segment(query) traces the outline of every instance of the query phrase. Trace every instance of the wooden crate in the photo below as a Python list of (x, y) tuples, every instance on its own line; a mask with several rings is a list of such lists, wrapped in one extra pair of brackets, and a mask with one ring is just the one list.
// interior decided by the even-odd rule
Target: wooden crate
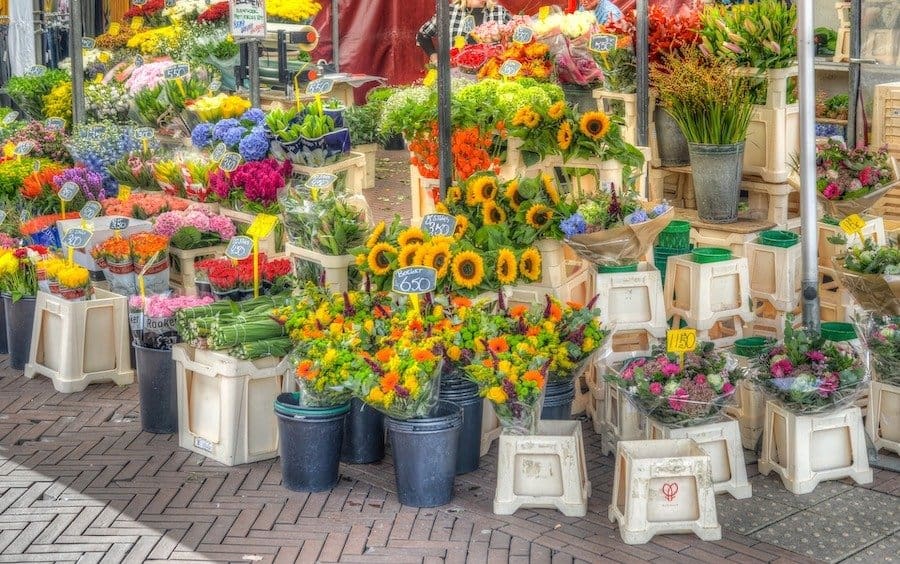
[(876, 148), (886, 144), (889, 152), (900, 158), (900, 81), (881, 84), (874, 86), (874, 98), (871, 137), (871, 145)]
[(297, 164), (293, 164), (294, 175), (300, 177), (301, 182), (316, 174), (321, 173), (333, 174), (338, 177), (337, 184), (343, 182), (344, 189), (346, 194), (362, 195), (366, 184), (366, 156), (360, 153), (352, 152), (336, 162), (323, 166), (309, 166)]
[(224, 255), (226, 245), (216, 245), (216, 246), (185, 250), (169, 247), (170, 261), (170, 283), (175, 287), (180, 288), (180, 294), (187, 296), (196, 296), (197, 292), (195, 284), (196, 278), (196, 271), (195, 264), (200, 260)]

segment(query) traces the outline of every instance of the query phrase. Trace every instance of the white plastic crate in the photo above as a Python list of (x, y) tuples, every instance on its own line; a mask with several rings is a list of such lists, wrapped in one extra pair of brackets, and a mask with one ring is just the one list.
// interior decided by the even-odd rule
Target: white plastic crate
[(765, 216), (767, 220), (774, 223), (781, 229), (787, 228), (789, 217), (790, 206), (789, 202), (790, 196), (795, 190), (789, 183), (769, 183), (749, 177), (741, 181), (741, 189), (748, 191), (748, 205), (750, 209)]
[(291, 366), (287, 358), (268, 357), (251, 361), (243, 361), (219, 352), (197, 349), (185, 344), (178, 344), (173, 347), (172, 355), (176, 365), (179, 429), (179, 446), (203, 455), (229, 466), (278, 457), (278, 429), (273, 402), (279, 394), (289, 389)]
[(688, 326), (701, 331), (711, 330), (721, 320), (733, 321), (736, 316), (746, 323), (753, 322), (753, 314), (751, 310), (748, 260), (743, 257), (725, 261), (702, 264), (693, 261), (690, 255), (668, 257), (665, 286), (666, 311), (675, 319), (673, 326), (677, 327), (679, 320), (684, 320)]
[(767, 475), (774, 470), (780, 476), (785, 488), (797, 495), (811, 493), (821, 481), (849, 478), (860, 484), (872, 483), (873, 473), (869, 466), (860, 408), (854, 406), (842, 410), (814, 415), (797, 415), (772, 400), (766, 402), (766, 410), (762, 452), (758, 462), (760, 474)]
[(439, 187), (440, 181), (437, 179), (423, 178), (420, 174), (416, 166), (410, 164), (410, 190), (412, 209), (412, 214), (410, 223), (413, 225), (419, 225), (423, 217), (428, 214), (435, 212), (436, 199), (439, 199)]
[(604, 382), (604, 402), (603, 423), (601, 433), (601, 454), (608, 455), (615, 452), (618, 441), (640, 439), (644, 434), (643, 427), (645, 419), (643, 415), (629, 400), (626, 393), (608, 382)]
[(338, 182), (343, 182), (346, 194), (362, 195), (366, 184), (366, 156), (360, 153), (352, 152), (347, 156), (342, 158), (337, 162), (322, 166), (310, 166), (297, 164), (293, 165), (294, 176), (299, 176), (303, 181), (316, 174), (321, 173), (332, 174), (338, 177)]
[(758, 78), (766, 83), (766, 102), (755, 107), (775, 109), (782, 109), (797, 105), (788, 103), (788, 97), (792, 86), (791, 83), (799, 74), (799, 67), (796, 65), (777, 69), (768, 69), (761, 71), (755, 68), (742, 67), (738, 69), (739, 74), (750, 77)]
[(664, 338), (668, 328), (665, 301), (661, 292), (662, 285), (660, 272), (653, 265), (646, 263), (639, 263), (637, 272), (611, 273), (601, 273), (596, 275), (595, 289), (597, 300), (595, 307), (600, 309), (604, 322), (614, 325), (616, 331), (644, 330), (657, 338)]
[(575, 270), (575, 274), (571, 274), (563, 283), (557, 286), (548, 286), (536, 284), (521, 284), (508, 287), (507, 302), (509, 307), (520, 305), (530, 306), (545, 303), (547, 294), (563, 302), (570, 301), (586, 305), (594, 295), (593, 288), (594, 276), (590, 269), (584, 267)]
[(694, 533), (703, 540), (712, 541), (721, 539), (722, 531), (717, 519), (715, 496), (712, 484), (710, 457), (691, 439), (676, 440), (620, 441), (617, 446), (612, 498), (608, 513), (609, 521), (618, 523), (620, 536), (625, 544), (645, 544), (658, 534)]
[(766, 183), (784, 183), (792, 172), (791, 156), (799, 152), (799, 108), (796, 103), (780, 108), (770, 108), (762, 106), (754, 106), (746, 137), (743, 168), (744, 174), (761, 177)]
[(751, 296), (755, 299), (765, 300), (772, 304), (778, 311), (791, 311), (799, 306), (802, 274), (801, 252), (802, 248), (799, 243), (787, 248), (776, 247), (754, 243), (748, 243), (746, 247), (749, 266)]
[(726, 230), (725, 228), (716, 228), (709, 226), (698, 227), (696, 224), (692, 224), (690, 239), (693, 244), (698, 248), (707, 247), (717, 247), (731, 249), (733, 258), (747, 257), (746, 245), (757, 241), (759, 232), (770, 227), (775, 227), (771, 224), (767, 227), (762, 227), (757, 231), (746, 233), (738, 233)]
[(312, 262), (320, 266), (324, 272), (325, 285), (330, 291), (339, 293), (349, 290), (349, 275), (348, 268), (355, 263), (355, 257), (351, 255), (332, 256), (319, 253), (288, 243), (285, 247), (286, 254), (294, 261), (301, 260)]
[[(280, 252), (284, 245), (283, 238), (279, 238), (279, 234), (283, 232), (277, 225), (268, 236), (259, 240), (259, 253), (265, 253), (269, 259)], [(224, 216), (232, 220), (235, 225), (249, 227), (257, 215), (227, 208), (221, 207), (219, 213)]]
[(364, 189), (369, 189), (374, 188), (376, 176), (377, 152), (379, 145), (375, 143), (368, 144), (365, 144), (354, 147), (356, 153), (362, 154), (365, 158), (366, 162)]
[[(100, 216), (84, 223), (93, 234), (87, 246), (82, 249), (76, 249), (74, 253), (74, 259), (76, 263), (92, 271), (101, 271), (90, 254), (93, 248), (115, 235), (114, 231), (108, 228), (110, 220), (125, 216)], [(128, 218), (129, 223), (127, 228), (121, 231), (120, 236), (127, 237), (142, 232), (151, 231), (152, 225), (149, 221)], [(57, 229), (61, 235), (74, 228), (82, 228), (83, 223), (81, 219), (57, 220)], [(63, 245), (62, 250), (64, 254), (68, 254), (68, 247)]]
[(120, 386), (134, 383), (134, 374), (130, 362), (130, 328), (128, 322), (126, 297), (99, 289), (94, 289), (94, 299), (76, 302), (40, 291), (37, 297), (29, 360), (25, 368), (25, 376), (30, 379), (39, 374), (50, 378), (56, 390), (63, 393), (83, 391), (89, 384), (96, 382), (112, 382)]
[(882, 449), (888, 450), (900, 455), (900, 387), (876, 381), (872, 381), (870, 385), (868, 412), (866, 416), (866, 430), (875, 447), (876, 451)]
[(486, 397), (483, 401), (481, 441), (480, 446), (480, 455), (483, 456), (488, 453), (493, 442), (498, 439), (502, 431), (502, 428), (498, 417), (497, 417), (491, 402)]
[(763, 430), (765, 419), (765, 394), (746, 379), (740, 381), (734, 395), (735, 404), (725, 408), (724, 412), (738, 421), (742, 445), (744, 449), (755, 451)]

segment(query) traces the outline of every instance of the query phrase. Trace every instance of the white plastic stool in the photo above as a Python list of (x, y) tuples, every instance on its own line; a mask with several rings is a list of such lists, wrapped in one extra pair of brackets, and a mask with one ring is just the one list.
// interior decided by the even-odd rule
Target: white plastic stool
[[(691, 327), (701, 332), (711, 330), (720, 320), (732, 320), (737, 316), (745, 323), (753, 322), (753, 314), (751, 310), (748, 262), (745, 258), (709, 263), (698, 263), (693, 261), (690, 255), (671, 256), (667, 260), (667, 272), (665, 288), (665, 301), (668, 314), (674, 318), (673, 327), (678, 327), (678, 320), (684, 320)], [(704, 338), (699, 333), (697, 338)]]
[(677, 428), (669, 428), (649, 417), (647, 421), (646, 438), (650, 440), (663, 439), (692, 439), (710, 456), (714, 489), (715, 493), (728, 493), (737, 499), (749, 498), (752, 494), (752, 487), (748, 482), (739, 426), (736, 420), (728, 418), (721, 421), (696, 426)]
[(626, 393), (610, 383), (604, 382), (605, 389), (604, 394), (604, 410), (601, 434), (601, 452), (604, 456), (614, 453), (618, 442), (624, 440), (633, 440), (643, 437), (642, 425), (643, 421), (643, 416), (629, 400)]
[(608, 513), (610, 522), (618, 522), (620, 536), (625, 544), (645, 544), (658, 534), (681, 533), (694, 533), (703, 540), (713, 541), (722, 539), (722, 531), (717, 519), (710, 458), (691, 438), (678, 440), (624, 441), (618, 442), (617, 449), (612, 498)]
[(741, 380), (738, 384), (734, 395), (735, 405), (725, 407), (724, 412), (738, 421), (742, 445), (744, 449), (755, 451), (763, 430), (765, 419), (765, 395), (747, 380)]
[(604, 321), (614, 325), (616, 332), (638, 330), (644, 330), (656, 338), (665, 338), (668, 328), (665, 301), (660, 290), (662, 286), (660, 272), (652, 264), (640, 263), (637, 272), (611, 273), (601, 273), (596, 276), (595, 290), (597, 295), (596, 307), (603, 313)]
[(765, 300), (772, 304), (777, 311), (791, 311), (798, 307), (800, 302), (801, 270), (801, 245), (797, 244), (786, 248), (772, 246), (753, 243), (747, 243), (746, 248), (749, 262), (750, 288), (752, 297), (756, 300)]
[(811, 493), (821, 481), (851, 478), (860, 484), (873, 482), (873, 473), (869, 466), (861, 413), (859, 408), (854, 406), (834, 412), (812, 415), (797, 415), (771, 400), (766, 403), (766, 413), (762, 452), (758, 462), (760, 474), (767, 475), (773, 471), (779, 474), (785, 487), (794, 494)]
[(501, 433), (499, 442), (497, 484), (493, 506), (494, 513), (500, 515), (510, 515), (520, 508), (555, 508), (566, 516), (575, 517), (585, 516), (587, 511), (587, 499), (591, 494), (591, 485), (588, 479), (581, 425), (579, 421), (545, 421), (541, 420), (536, 435), (511, 435), (508, 431)]
[(872, 381), (870, 385), (868, 412), (866, 416), (866, 430), (876, 449), (876, 450), (885, 449), (900, 455), (900, 387), (876, 381)]

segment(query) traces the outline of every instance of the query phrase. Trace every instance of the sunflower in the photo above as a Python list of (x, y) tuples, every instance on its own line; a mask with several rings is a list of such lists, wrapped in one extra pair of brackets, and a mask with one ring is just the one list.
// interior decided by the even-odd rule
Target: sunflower
[(483, 223), (486, 225), (495, 225), (504, 223), (506, 220), (506, 212), (501, 208), (492, 200), (487, 200), (482, 205)]
[(540, 253), (535, 247), (531, 247), (522, 252), (519, 263), (519, 272), (526, 278), (534, 282), (540, 280), (542, 267)]
[(487, 175), (481, 175), (471, 179), (468, 184), (467, 203), (471, 205), (477, 204), (489, 200), (493, 200), (496, 196), (498, 189), (497, 181), (493, 176)]
[(559, 192), (553, 179), (549, 174), (543, 173), (541, 176), (542, 185), (547, 195), (553, 203), (555, 205), (559, 203), (560, 199)]
[(524, 124), (527, 128), (532, 129), (538, 126), (541, 120), (541, 116), (536, 112), (531, 111), (526, 117)]
[(512, 119), (512, 125), (517, 126), (524, 125), (527, 117), (533, 111), (527, 106), (521, 107), (517, 110)]
[(377, 243), (379, 239), (383, 234), (386, 228), (386, 225), (384, 221), (381, 221), (374, 227), (372, 232), (365, 244), (365, 246), (371, 249)]
[(526, 213), (526, 223), (534, 229), (539, 230), (547, 226), (552, 219), (554, 214), (552, 209), (542, 204), (534, 204)]
[(415, 260), (416, 259), (417, 253), (422, 245), (420, 244), (412, 244), (401, 247), (398, 256), (398, 263), (401, 268), (412, 266), (417, 264)]
[(565, 120), (559, 128), (557, 134), (557, 141), (559, 149), (565, 151), (570, 147), (573, 139), (573, 132), (569, 121)]
[(454, 234), (454, 238), (457, 240), (461, 239), (465, 234), (468, 228), (469, 224), (468, 218), (465, 215), (459, 214), (455, 216), (456, 218), (456, 224)]
[(430, 241), (423, 244), (417, 246), (415, 255), (412, 258), (412, 265), (418, 265), (427, 266), (428, 256), (431, 252), (433, 248), (433, 244)]
[(452, 204), (461, 201), (462, 197), (462, 191), (460, 187), (454, 185), (448, 189), (446, 197), (446, 201)]
[(473, 251), (463, 251), (454, 256), (452, 262), (451, 267), (454, 283), (461, 287), (469, 289), (475, 288), (483, 281), (485, 272), (482, 257)]
[(391, 259), (389, 255), (396, 255), (397, 251), (393, 246), (387, 243), (377, 243), (371, 249), (368, 256), (368, 265), (373, 274), (380, 276), (387, 275), (391, 270)]
[(601, 111), (591, 111), (583, 114), (580, 120), (579, 125), (580, 131), (592, 140), (597, 141), (601, 139), (606, 135), (610, 128), (610, 119), (607, 114)]
[(514, 283), (517, 277), (517, 265), (514, 253), (509, 249), (504, 248), (499, 251), (497, 260), (496, 271), (496, 277), (501, 284), (510, 284)]
[(437, 271), (437, 279), (444, 279), (449, 269), (451, 261), (451, 253), (449, 244), (442, 244), (431, 247), (421, 264), (433, 268)]
[(548, 112), (548, 116), (554, 120), (558, 120), (562, 118), (565, 112), (566, 105), (565, 101), (560, 100), (549, 107)]
[(525, 200), (520, 194), (518, 180), (511, 180), (507, 186), (505, 192), (505, 196), (513, 210), (517, 211), (521, 205)]
[(400, 233), (397, 240), (398, 244), (403, 247), (413, 244), (422, 244), (425, 238), (424, 233), (419, 227), (409, 227)]
[(438, 213), (445, 214), (449, 214), (449, 210), (446, 205), (442, 202), (440, 202), (435, 205), (435, 212)]

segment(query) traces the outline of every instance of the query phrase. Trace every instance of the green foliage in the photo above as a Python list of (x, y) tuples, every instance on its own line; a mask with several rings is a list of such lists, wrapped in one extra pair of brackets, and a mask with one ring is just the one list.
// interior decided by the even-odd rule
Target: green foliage
[(68, 73), (58, 69), (49, 69), (40, 76), (18, 76), (10, 78), (4, 90), (22, 110), (34, 119), (41, 120), (46, 117), (43, 112), (44, 104), (44, 97), (50, 93), (54, 87), (63, 82), (71, 80)]
[(743, 3), (730, 6), (714, 5), (707, 7), (701, 15), (702, 25), (701, 32), (703, 48), (718, 58), (731, 61), (738, 65), (763, 69), (785, 68), (795, 63), (797, 48), (795, 32), (797, 17), (796, 7), (794, 3), (789, 6), (782, 0), (759, 0), (752, 3)]

